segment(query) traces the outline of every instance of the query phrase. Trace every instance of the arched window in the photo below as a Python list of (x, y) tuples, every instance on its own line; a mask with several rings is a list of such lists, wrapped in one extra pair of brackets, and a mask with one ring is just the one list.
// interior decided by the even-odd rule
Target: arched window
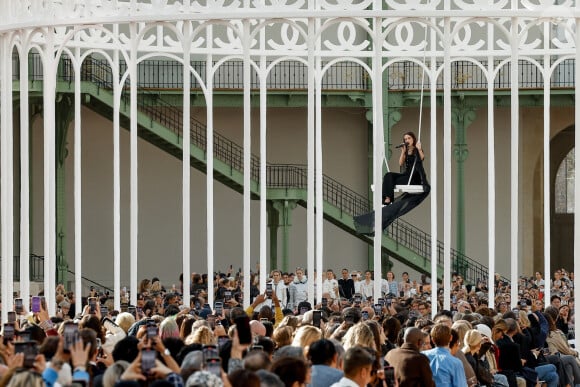
[(557, 171), (555, 182), (555, 188), (554, 192), (555, 202), (555, 213), (564, 214), (574, 214), (574, 184), (575, 174), (574, 167), (575, 153), (573, 148), (562, 161)]

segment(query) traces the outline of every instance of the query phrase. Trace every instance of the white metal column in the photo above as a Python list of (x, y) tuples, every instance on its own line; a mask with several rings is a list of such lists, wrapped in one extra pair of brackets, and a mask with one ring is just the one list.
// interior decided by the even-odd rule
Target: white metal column
[[(19, 54), (20, 64), (20, 174), (20, 293), (19, 295), (22, 299), (25, 310), (29, 310), (30, 286), (30, 267), (29, 263), (30, 251), (30, 165), (29, 161), (30, 157), (29, 137), (30, 129), (30, 116), (28, 74), (29, 73), (28, 56), (29, 52), (28, 45), (28, 34), (26, 34), (25, 44), (23, 43)], [(12, 301), (8, 304), (4, 304), (12, 308)]]

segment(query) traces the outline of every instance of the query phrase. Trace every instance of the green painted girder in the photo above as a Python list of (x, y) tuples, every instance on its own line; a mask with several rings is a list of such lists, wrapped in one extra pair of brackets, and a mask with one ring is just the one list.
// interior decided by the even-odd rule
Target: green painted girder
[[(324, 91), (321, 99), (322, 103), (322, 107), (331, 107), (354, 108), (370, 107), (371, 99), (370, 91), (338, 91)], [(304, 107), (308, 106), (308, 96), (306, 90), (279, 91), (281, 90), (268, 90), (267, 97), (267, 108), (284, 107)], [(241, 90), (214, 90), (212, 102), (214, 107), (242, 107), (244, 102), (243, 98), (243, 94)], [(161, 89), (153, 92), (148, 92), (148, 94), (156, 94), (162, 96), (164, 100), (177, 107), (182, 106), (183, 100), (182, 91)], [(191, 95), (191, 107), (206, 107), (205, 97), (201, 91), (192, 90)], [(260, 106), (260, 93), (257, 91), (250, 91), (250, 105), (256, 108)]]
[[(451, 92), (452, 104), (459, 103), (467, 107), (476, 108), (487, 108), (488, 104), (486, 90), (471, 90), (459, 91), (455, 90)], [(420, 91), (389, 91), (389, 108), (419, 107), (421, 95)], [(573, 107), (575, 104), (575, 98), (574, 89), (552, 89), (550, 93), (550, 105), (553, 107)], [(542, 107), (544, 94), (543, 89), (525, 89), (519, 91), (519, 107)], [(511, 107), (511, 94), (509, 90), (494, 90), (494, 107)], [(424, 92), (423, 97), (423, 107), (427, 108), (431, 107), (430, 92)], [(438, 107), (443, 106), (443, 92), (437, 92), (436, 103)]]

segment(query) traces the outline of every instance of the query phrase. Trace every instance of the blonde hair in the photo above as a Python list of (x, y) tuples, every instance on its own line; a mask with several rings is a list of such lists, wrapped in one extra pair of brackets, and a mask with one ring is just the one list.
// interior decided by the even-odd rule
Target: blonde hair
[(102, 381), (103, 387), (114, 387), (115, 383), (119, 380), (121, 376), (124, 372), (130, 365), (126, 360), (120, 360), (109, 366), (103, 375)]
[(202, 345), (215, 344), (215, 338), (211, 329), (205, 326), (201, 326), (191, 333), (185, 340), (185, 345), (194, 344), (200, 344)]
[(282, 327), (277, 327), (274, 331), (272, 335), (272, 339), (276, 345), (276, 348), (280, 348), (287, 345), (291, 345), (293, 338), (292, 339), (293, 331), (292, 327), (288, 326), (284, 326)]
[(475, 329), (470, 329), (472, 330), (468, 330), (465, 334), (465, 347), (463, 348), (463, 352), (465, 353), (469, 352), (475, 348), (482, 342), (483, 338), (482, 334), (477, 330)]
[(135, 317), (131, 314), (127, 312), (123, 312), (118, 314), (115, 320), (115, 323), (121, 327), (126, 334), (130, 328), (135, 322)]
[(322, 331), (318, 328), (311, 326), (306, 325), (300, 327), (296, 330), (294, 338), (292, 342), (292, 346), (296, 346), (304, 348), (309, 347), (310, 344), (323, 338)]
[(353, 326), (348, 330), (343, 338), (343, 346), (345, 351), (354, 346), (359, 346), (368, 347), (377, 350), (375, 343), (374, 336), (372, 330), (366, 325), (360, 322)]
[(472, 330), (472, 326), (468, 321), (464, 320), (459, 320), (455, 322), (454, 322), (452, 326), (452, 330), (453, 329), (458, 333), (459, 337), (459, 347), (462, 348), (464, 344), (465, 333), (466, 334), (471, 328)]
[(288, 326), (292, 329), (293, 333), (296, 329), (300, 321), (296, 316), (285, 316), (278, 326), (279, 328), (282, 327)]
[(169, 317), (165, 319), (164, 319), (160, 325), (159, 330), (159, 335), (162, 340), (165, 338), (170, 337), (179, 337), (179, 328), (174, 318), (173, 317)]
[(520, 310), (519, 313), (519, 324), (521, 329), (527, 328), (531, 326), (531, 323), (527, 315), (527, 312), (523, 310)]
[(45, 385), (44, 381), (41, 375), (37, 373), (33, 372), (29, 370), (25, 370), (21, 371), (16, 371), (10, 378), (6, 385), (8, 387), (44, 387)]

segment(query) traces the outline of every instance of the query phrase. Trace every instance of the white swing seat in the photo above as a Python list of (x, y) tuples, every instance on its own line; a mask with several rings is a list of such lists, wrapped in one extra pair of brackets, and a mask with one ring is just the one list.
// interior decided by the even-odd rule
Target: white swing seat
[(424, 193), (424, 189), (422, 185), (396, 185), (394, 190), (395, 192), (412, 193)]
[[(424, 189), (422, 185), (396, 185), (394, 191), (400, 193), (424, 193)], [(371, 185), (371, 191), (374, 192), (374, 185), (375, 184)]]

